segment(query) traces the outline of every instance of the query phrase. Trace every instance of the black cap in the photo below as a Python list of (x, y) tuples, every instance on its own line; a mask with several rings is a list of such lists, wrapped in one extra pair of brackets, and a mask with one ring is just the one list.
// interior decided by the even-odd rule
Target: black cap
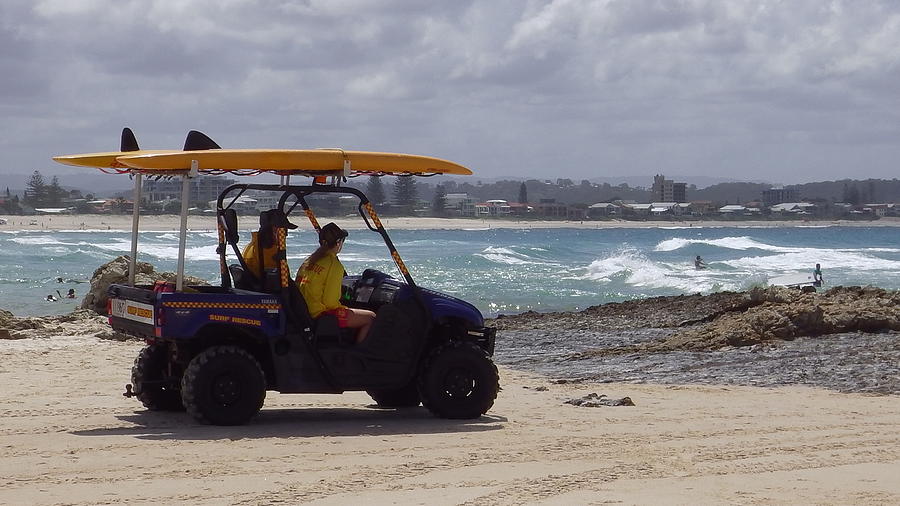
[(296, 229), (297, 225), (290, 223), (282, 210), (278, 209), (271, 209), (260, 214), (260, 227), (264, 229), (269, 227), (276, 228)]
[(324, 241), (330, 245), (336, 244), (340, 240), (345, 238), (348, 236), (348, 232), (342, 229), (334, 223), (331, 222), (322, 227), (319, 233), (319, 240), (320, 242)]

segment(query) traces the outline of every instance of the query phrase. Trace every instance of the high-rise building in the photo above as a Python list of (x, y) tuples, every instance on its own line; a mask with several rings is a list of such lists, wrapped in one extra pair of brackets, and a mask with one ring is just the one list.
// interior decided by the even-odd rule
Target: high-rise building
[(681, 182), (677, 183), (672, 180), (668, 180), (662, 175), (655, 175), (652, 190), (653, 196), (651, 200), (663, 202), (686, 202), (686, 183)]
[(777, 204), (799, 202), (800, 200), (800, 193), (798, 188), (790, 188), (777, 187), (762, 191), (762, 199), (763, 203), (767, 208)]
[[(189, 199), (194, 202), (205, 202), (216, 199), (223, 189), (235, 183), (234, 179), (221, 176), (205, 176), (189, 179)], [(172, 178), (170, 179), (145, 180), (143, 184), (143, 199), (152, 202), (167, 200), (181, 200), (182, 182), (181, 178)]]

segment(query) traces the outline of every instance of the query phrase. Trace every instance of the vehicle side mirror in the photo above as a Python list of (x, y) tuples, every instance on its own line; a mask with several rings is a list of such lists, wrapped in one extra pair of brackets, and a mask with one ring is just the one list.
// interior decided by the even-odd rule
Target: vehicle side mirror
[(235, 209), (225, 209), (223, 212), (223, 217), (225, 229), (225, 237), (227, 242), (231, 244), (236, 244), (239, 239), (237, 224), (237, 214)]

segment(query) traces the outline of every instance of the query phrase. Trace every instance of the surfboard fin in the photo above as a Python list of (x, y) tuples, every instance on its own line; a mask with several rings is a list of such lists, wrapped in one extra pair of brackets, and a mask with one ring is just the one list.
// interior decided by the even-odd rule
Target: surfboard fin
[(126, 126), (122, 131), (121, 138), (120, 147), (120, 151), (123, 152), (139, 151), (140, 149), (132, 130)]
[(183, 150), (186, 151), (194, 151), (216, 149), (222, 149), (219, 145), (209, 137), (201, 132), (192, 130), (187, 135)]

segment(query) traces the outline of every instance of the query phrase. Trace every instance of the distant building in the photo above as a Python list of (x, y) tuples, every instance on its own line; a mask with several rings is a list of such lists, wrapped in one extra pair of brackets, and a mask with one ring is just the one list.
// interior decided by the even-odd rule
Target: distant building
[(655, 175), (653, 185), (651, 190), (653, 199), (664, 202), (686, 202), (686, 183), (681, 182), (677, 183), (672, 180), (668, 180), (662, 175)]
[(569, 205), (562, 203), (557, 203), (553, 198), (545, 198), (540, 200), (540, 202), (534, 206), (537, 214), (542, 217), (551, 218), (568, 218)]
[(512, 213), (512, 209), (506, 200), (497, 199), (493, 199), (482, 203), (475, 204), (475, 208), (476, 216), (483, 217), (505, 216)]
[(533, 212), (534, 210), (532, 206), (526, 203), (519, 203), (511, 202), (507, 204), (510, 208), (510, 214), (517, 216), (525, 216)]
[(675, 202), (651, 202), (650, 214), (656, 216), (669, 215), (681, 215), (682, 208)]
[(723, 215), (743, 215), (743, 213), (747, 211), (747, 207), (740, 205), (726, 205), (719, 208), (719, 213)]
[(615, 216), (621, 213), (621, 207), (615, 204), (606, 202), (608, 203), (596, 203), (589, 206), (588, 211), (589, 217), (596, 218)]
[(650, 215), (652, 204), (648, 203), (633, 203), (629, 204), (624, 204), (623, 209), (627, 215), (633, 216), (637, 216), (641, 217)]
[[(222, 190), (235, 183), (234, 179), (221, 176), (204, 176), (189, 179), (189, 199), (195, 202), (200, 201), (204, 202), (217, 199)], [(145, 180), (142, 191), (144, 200), (155, 202), (169, 200), (181, 200), (182, 190), (182, 181), (180, 177), (171, 179)]]
[(776, 213), (785, 214), (809, 214), (816, 207), (815, 204), (803, 202), (788, 202), (776, 204), (770, 207), (770, 211), (774, 214)]
[(762, 191), (762, 202), (765, 207), (770, 207), (776, 204), (798, 202), (800, 199), (800, 193), (798, 188), (791, 188), (775, 187)]
[(445, 208), (452, 214), (463, 216), (475, 216), (475, 203), (473, 199), (469, 197), (467, 193), (449, 193), (445, 195)]
[(689, 203), (688, 209), (690, 215), (697, 216), (701, 216), (712, 213), (716, 211), (716, 207), (712, 201), (693, 201)]

